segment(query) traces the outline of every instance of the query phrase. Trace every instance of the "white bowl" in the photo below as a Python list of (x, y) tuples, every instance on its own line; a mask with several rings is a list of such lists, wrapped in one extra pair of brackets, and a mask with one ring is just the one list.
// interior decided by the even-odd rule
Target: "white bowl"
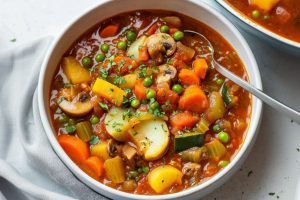
[(246, 66), (250, 82), (258, 88), (262, 89), (260, 74), (254, 57), (250, 49), (242, 36), (232, 24), (217, 12), (201, 1), (187, 0), (126, 0), (117, 0), (113, 1), (105, 1), (96, 6), (92, 9), (82, 14), (68, 26), (65, 30), (53, 43), (47, 54), (42, 66), (39, 78), (38, 95), (38, 104), (42, 121), (45, 131), (52, 146), (56, 153), (69, 169), (83, 182), (96, 191), (108, 197), (115, 199), (198, 199), (212, 191), (222, 184), (238, 169), (245, 159), (254, 142), (261, 116), (262, 108), (262, 102), (254, 97), (252, 99), (252, 117), (244, 143), (229, 165), (207, 181), (202, 184), (180, 192), (172, 194), (155, 196), (142, 195), (138, 195), (122, 192), (104, 185), (91, 178), (78, 167), (67, 155), (58, 143), (54, 129), (50, 122), (51, 117), (49, 113), (49, 95), (50, 86), (53, 76), (62, 56), (69, 48), (73, 43), (80, 36), (96, 24), (105, 19), (120, 13), (141, 9), (163, 9), (178, 12), (194, 18), (208, 25), (215, 30), (222, 34), (238, 53), (241, 59)]
[[(274, 39), (280, 42), (279, 45), (284, 46), (295, 47), (293, 48), (287, 48), (285, 49), (292, 50), (297, 50), (298, 54), (299, 53), (300, 49), (300, 43), (289, 39), (282, 36), (276, 33), (275, 33), (252, 20), (240, 11), (231, 5), (225, 0), (216, 0), (219, 4), (223, 6), (226, 10), (232, 14), (242, 22), (246, 24), (248, 27), (243, 26), (243, 24), (241, 24), (244, 28), (259, 36), (263, 35), (268, 37), (269, 38), (264, 38), (274, 43)], [(258, 34), (259, 32), (263, 34), (259, 35)], [(252, 30), (248, 28), (252, 28), (254, 30)]]

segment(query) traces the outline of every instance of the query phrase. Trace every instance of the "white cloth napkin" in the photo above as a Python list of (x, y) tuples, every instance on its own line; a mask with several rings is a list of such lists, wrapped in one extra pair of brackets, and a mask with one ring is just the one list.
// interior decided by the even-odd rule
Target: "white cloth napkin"
[(40, 68), (45, 53), (53, 38), (47, 37), (18, 47), (0, 52), (0, 181), (7, 184), (0, 184), (0, 195), (0, 199), (11, 199), (9, 194), (1, 193), (1, 188), (6, 187), (15, 187), (13, 191), (17, 191), (20, 199), (66, 200), (77, 199), (96, 199), (102, 200), (108, 199), (93, 191), (75, 177), (60, 160), (51, 147), (41, 125), (37, 105), (36, 90)]

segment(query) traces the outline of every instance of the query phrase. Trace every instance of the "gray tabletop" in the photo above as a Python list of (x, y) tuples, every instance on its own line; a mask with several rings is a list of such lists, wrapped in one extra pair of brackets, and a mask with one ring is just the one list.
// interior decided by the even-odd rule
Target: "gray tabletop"
[[(257, 141), (247, 160), (239, 171), (227, 183), (204, 199), (211, 200), (217, 199), (228, 200), (259, 200), (278, 199), (290, 200), (295, 199), (296, 186), (300, 173), (300, 127), (289, 119), (265, 105), (263, 112), (262, 122)], [(1, 7), (0, 16), (0, 50), (3, 49), (16, 46), (21, 43), (30, 41), (39, 37), (51, 34), (56, 35), (67, 24), (80, 13), (98, 2), (97, 0), (77, 0), (76, 2), (71, 0), (46, 0), (42, 1), (32, 0), (25, 1), (21, 0), (0, 0)], [(260, 70), (262, 78), (264, 91), (274, 97), (275, 97), (291, 106), (300, 110), (300, 56), (286, 51), (278, 46), (274, 45), (246, 32), (235, 23), (235, 19), (222, 9), (212, 0), (202, 0), (215, 7), (237, 25), (248, 42), (257, 60)], [(20, 195), (12, 186), (0, 178), (0, 200), (1, 198), (1, 193), (9, 199), (25, 199), (25, 197)]]

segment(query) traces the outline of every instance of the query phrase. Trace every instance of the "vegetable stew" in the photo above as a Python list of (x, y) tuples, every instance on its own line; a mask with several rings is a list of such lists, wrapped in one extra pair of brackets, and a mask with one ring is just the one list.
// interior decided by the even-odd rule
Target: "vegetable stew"
[(277, 34), (294, 41), (300, 42), (300, 4), (299, 0), (227, 0), (230, 4), (246, 15), (257, 23)]
[(234, 73), (247, 80), (247, 74), (236, 52), (219, 34), (207, 26), (191, 18), (177, 13), (152, 10), (154, 11), (137, 11), (118, 15), (102, 22), (79, 38), (65, 54), (61, 60), (51, 86), (50, 105), (53, 126), (57, 133), (58, 142), (71, 159), (87, 174), (107, 186), (130, 193), (150, 195), (175, 193), (202, 183), (226, 167), (242, 145), (251, 116), (251, 95), (224, 77), (212, 68), (207, 46), (198, 35), (183, 33), (187, 29), (197, 31), (207, 36), (214, 46), (217, 60)]

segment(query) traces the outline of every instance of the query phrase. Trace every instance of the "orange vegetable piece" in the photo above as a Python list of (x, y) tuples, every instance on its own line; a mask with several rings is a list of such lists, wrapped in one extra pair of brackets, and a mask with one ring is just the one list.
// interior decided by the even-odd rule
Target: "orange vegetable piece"
[(92, 156), (88, 158), (85, 162), (86, 165), (93, 171), (96, 176), (101, 177), (104, 173), (104, 164), (102, 160), (96, 156)]
[(147, 30), (146, 35), (150, 36), (150, 35), (154, 34), (157, 30), (158, 26), (156, 22), (155, 24), (154, 24)]
[(170, 106), (168, 110), (174, 110), (177, 106), (179, 97), (177, 93), (167, 88), (159, 88), (156, 95), (157, 95), (157, 100), (160, 105), (165, 104), (168, 100), (169, 102), (169, 106)]
[(100, 33), (100, 35), (102, 38), (111, 37), (116, 35), (119, 29), (119, 25), (118, 24), (116, 25), (109, 25), (104, 28)]
[(195, 116), (193, 116), (190, 112), (186, 111), (185, 112), (179, 113), (170, 117), (170, 124), (172, 128), (171, 131), (174, 135), (175, 134), (179, 131), (184, 129), (185, 128), (190, 129), (194, 127), (195, 125), (199, 120), (199, 118)]
[(180, 97), (179, 102), (179, 109), (183, 110), (187, 110), (192, 112), (201, 113), (207, 109), (209, 104), (208, 101), (207, 97), (201, 88), (197, 85), (194, 85), (187, 87), (182, 96)]
[(61, 146), (67, 154), (75, 163), (80, 164), (84, 162), (88, 158), (90, 153), (88, 145), (80, 139), (74, 136), (63, 134), (65, 135), (59, 135), (58, 137), (58, 141)]
[(203, 79), (205, 78), (208, 67), (208, 65), (205, 59), (201, 58), (197, 58), (193, 63), (193, 69), (195, 73), (199, 78)]
[(146, 46), (140, 46), (138, 50), (139, 51), (139, 55), (138, 60), (141, 61), (148, 61), (149, 60), (149, 56), (148, 51)]
[(134, 93), (137, 98), (137, 99), (142, 100), (146, 99), (146, 93), (147, 89), (143, 84), (143, 80), (145, 79), (138, 79), (136, 82), (134, 89)]
[[(138, 67), (138, 63), (134, 60), (128, 57), (120, 55), (119, 55), (115, 57), (114, 62), (116, 63), (116, 67), (114, 68), (114, 72), (115, 71), (121, 75), (123, 75), (127, 74), (132, 71), (133, 71)], [(116, 71), (117, 69), (121, 71)]]
[(179, 74), (178, 76), (182, 83), (182, 84), (187, 85), (199, 85), (200, 83), (200, 79), (192, 70), (188, 69), (181, 69)]
[(169, 33), (171, 35), (172, 35), (176, 32), (180, 30), (176, 28), (170, 28)]

